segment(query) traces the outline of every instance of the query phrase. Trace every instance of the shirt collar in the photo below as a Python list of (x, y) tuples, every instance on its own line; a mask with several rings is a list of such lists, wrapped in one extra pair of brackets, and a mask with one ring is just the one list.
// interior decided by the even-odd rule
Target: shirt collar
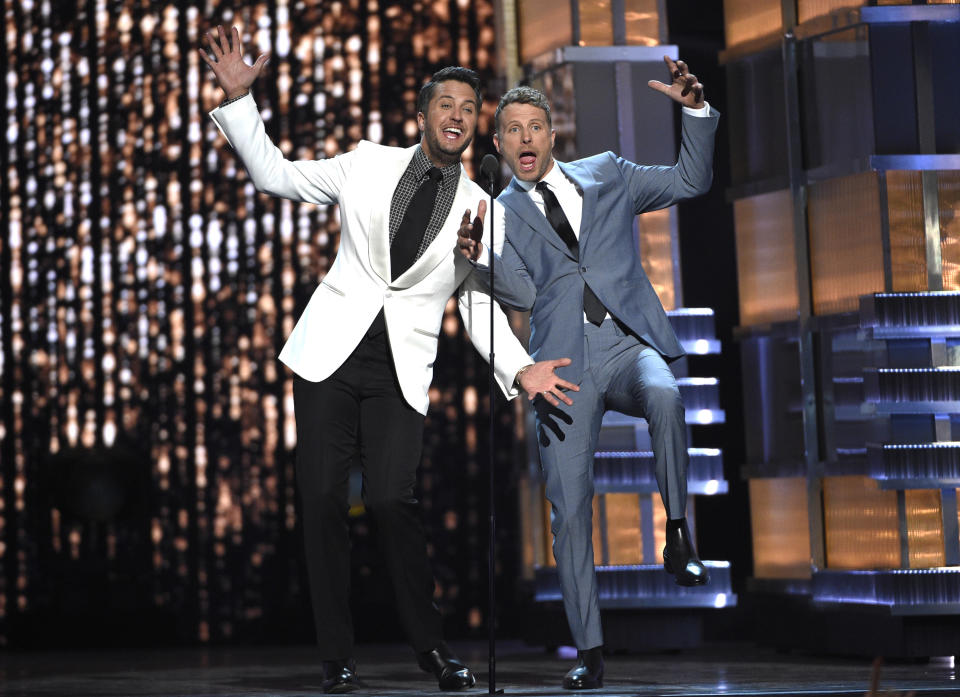
[[(418, 146), (411, 161), (409, 170), (413, 176), (415, 181), (419, 182), (426, 174), (429, 169), (434, 166), (425, 153), (422, 146)], [(448, 186), (451, 181), (456, 181), (460, 173), (460, 163), (456, 162), (441, 168), (443, 186)]]

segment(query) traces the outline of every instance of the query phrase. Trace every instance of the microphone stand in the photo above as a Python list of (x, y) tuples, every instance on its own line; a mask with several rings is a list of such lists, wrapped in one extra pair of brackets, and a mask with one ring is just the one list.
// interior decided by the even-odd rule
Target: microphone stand
[(494, 364), (494, 321), (495, 315), (494, 268), (495, 260), (493, 240), (494, 230), (494, 189), (498, 163), (494, 155), (486, 154), (481, 164), (481, 171), (487, 175), (490, 199), (489, 273), (490, 295), (490, 334), (489, 379), (490, 418), (489, 439), (489, 530), (488, 553), (489, 625), (488, 668), (488, 695), (503, 694), (504, 690), (496, 688), (496, 646), (495, 641), (496, 619), (495, 565), (496, 531), (495, 488), (495, 414), (494, 403), (496, 386)]

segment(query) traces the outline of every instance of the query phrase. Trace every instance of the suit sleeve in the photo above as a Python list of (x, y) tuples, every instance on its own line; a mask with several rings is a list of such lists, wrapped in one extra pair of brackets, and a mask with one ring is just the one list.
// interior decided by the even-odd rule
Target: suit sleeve
[(647, 211), (661, 209), (683, 200), (707, 193), (712, 182), (715, 134), (720, 114), (710, 106), (710, 116), (700, 117), (684, 113), (682, 117), (682, 135), (678, 162), (672, 166), (653, 166), (639, 165), (615, 156), (615, 162), (622, 175), (628, 192), (634, 203), (634, 212), (638, 214)]
[(240, 158), (257, 190), (272, 195), (297, 201), (318, 204), (335, 204), (358, 151), (342, 154), (330, 159), (293, 161), (287, 160), (266, 133), (265, 127), (252, 95), (248, 94), (243, 98), (210, 112), (210, 116)]
[[(506, 314), (500, 306), (495, 304), (493, 310), (494, 342), (494, 368), (495, 378), (506, 397), (510, 399), (518, 395), (519, 391), (514, 384), (515, 375), (521, 368), (534, 362), (515, 335)], [(459, 309), (466, 329), (474, 346), (485, 360), (489, 360), (491, 340), (490, 336), (491, 300), (488, 289), (479, 282), (480, 273), (475, 271), (468, 275), (458, 291)], [(458, 256), (462, 263), (470, 263), (463, 259)], [(489, 237), (483, 240), (485, 248)]]
[[(494, 269), (494, 290), (497, 300), (512, 308), (522, 312), (531, 310), (537, 297), (536, 286), (522, 259), (506, 236), (505, 216), (502, 215), (503, 207), (499, 205), (500, 217), (496, 222), (498, 230), (495, 236)], [(475, 270), (472, 277), (486, 292), (490, 292), (489, 255), (489, 236), (485, 235), (483, 240), (484, 253), (475, 265)]]

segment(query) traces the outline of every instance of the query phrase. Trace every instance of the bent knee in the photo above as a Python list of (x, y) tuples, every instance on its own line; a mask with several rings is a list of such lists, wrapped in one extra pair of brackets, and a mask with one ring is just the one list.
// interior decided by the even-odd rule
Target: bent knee
[(648, 417), (664, 416), (668, 417), (683, 413), (683, 403), (678, 387), (674, 385), (658, 385), (646, 388), (643, 393), (643, 403)]

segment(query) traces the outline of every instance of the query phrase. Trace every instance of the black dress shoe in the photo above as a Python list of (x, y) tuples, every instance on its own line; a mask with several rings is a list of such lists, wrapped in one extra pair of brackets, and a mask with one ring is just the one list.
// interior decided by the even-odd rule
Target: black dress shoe
[(663, 551), (664, 568), (669, 573), (673, 574), (678, 585), (685, 586), (694, 586), (705, 585), (709, 580), (709, 573), (698, 557), (691, 539), (686, 519), (668, 520), (666, 528), (666, 544)]
[(418, 653), (418, 663), (420, 668), (426, 672), (431, 673), (437, 678), (440, 690), (448, 691), (468, 689), (476, 685), (476, 678), (472, 673), (449, 648), (445, 643), (441, 643), (438, 647), (430, 651)]
[(323, 661), (323, 678), (322, 689), (324, 693), (340, 694), (352, 692), (364, 686), (359, 679), (356, 670), (356, 662), (352, 659), (346, 660)]
[(564, 677), (562, 687), (568, 690), (576, 690), (595, 689), (603, 686), (604, 664), (601, 645), (587, 650), (578, 650), (578, 663)]

